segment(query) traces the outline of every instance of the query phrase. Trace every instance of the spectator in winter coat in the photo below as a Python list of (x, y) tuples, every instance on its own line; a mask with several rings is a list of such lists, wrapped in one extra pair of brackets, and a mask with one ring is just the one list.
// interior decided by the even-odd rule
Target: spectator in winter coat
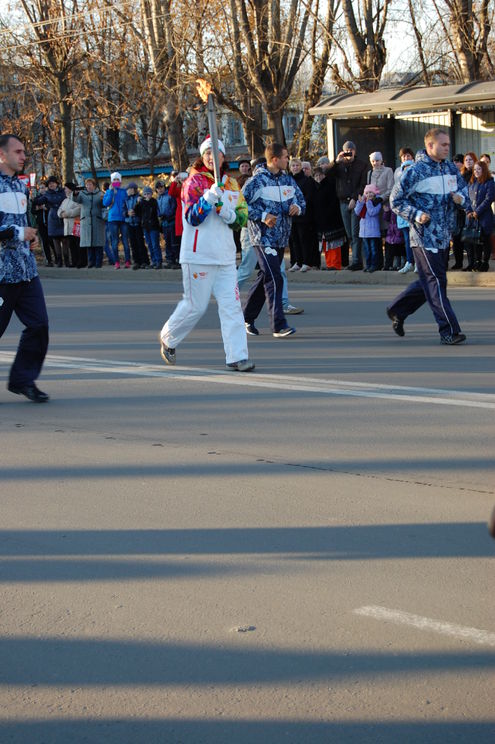
[(478, 161), (473, 165), (473, 175), (469, 187), (469, 196), (471, 204), (471, 211), (468, 211), (466, 216), (468, 221), (473, 220), (477, 221), (481, 230), (482, 244), (474, 245), (466, 244), (468, 255), (468, 265), (475, 271), (485, 272), (489, 270), (489, 263), (491, 252), (491, 236), (494, 226), (494, 218), (491, 206), (495, 198), (495, 183), (492, 178), (486, 162)]
[(401, 147), (399, 151), (399, 158), (401, 164), (395, 169), (394, 174), (394, 185), (399, 181), (402, 175), (403, 171), (402, 164), (409, 161), (409, 162), (414, 163), (415, 155), (412, 149), (408, 147)]
[(320, 164), (315, 168), (314, 177), (316, 186), (314, 204), (314, 217), (318, 240), (325, 259), (326, 268), (334, 270), (340, 269), (342, 265), (342, 248), (346, 235), (341, 215), (339, 201), (337, 197), (334, 179), (328, 175), (329, 159), (324, 157), (319, 159)]
[(62, 241), (65, 266), (80, 268), (84, 265), (80, 256), (79, 245), (79, 239), (80, 223), (79, 219), (81, 210), (80, 205), (73, 201), (73, 195), (77, 188), (76, 184), (68, 181), (64, 187), (66, 197), (58, 209), (58, 216), (64, 220), (64, 236)]
[[(399, 271), (399, 273), (407, 273), (413, 271), (415, 267), (414, 262), (414, 255), (411, 247), (410, 238), (410, 222), (397, 214), (397, 228), (402, 232), (405, 247), (406, 257), (406, 262), (403, 267)], [(414, 161), (408, 159), (404, 159), (401, 166), (401, 172), (404, 173), (408, 168), (412, 166)]]
[(102, 216), (102, 210), (103, 192), (99, 190), (96, 180), (88, 177), (85, 181), (85, 187), (80, 191), (74, 191), (72, 199), (81, 206), (80, 223), (80, 253), (82, 257), (83, 264), (87, 261), (88, 268), (101, 268), (103, 257), (103, 247), (105, 239), (105, 222)]
[(358, 195), (363, 193), (366, 182), (366, 175), (367, 167), (366, 163), (356, 157), (356, 145), (351, 141), (346, 141), (336, 159), (329, 167), (329, 175), (335, 179), (337, 196), (339, 200), (341, 214), (347, 236), (351, 245), (352, 253), (352, 260), (347, 270), (355, 271), (363, 268), (359, 232), (359, 219), (354, 210)]
[(162, 255), (160, 245), (160, 227), (157, 200), (152, 196), (153, 192), (150, 186), (143, 187), (143, 198), (137, 202), (134, 209), (137, 216), (139, 217), (144, 236), (151, 259), (151, 263), (154, 269), (162, 269)]
[(178, 261), (179, 257), (179, 249), (176, 238), (175, 231), (175, 220), (177, 209), (177, 199), (172, 195), (163, 181), (156, 181), (155, 188), (157, 194), (158, 212), (161, 228), (165, 243), (165, 247), (166, 269), (179, 269), (180, 265)]
[(177, 204), (175, 216), (175, 241), (180, 256), (180, 250), (183, 231), (183, 220), (181, 195), (182, 187), (188, 176), (187, 172), (173, 172), (171, 181), (168, 188), (168, 193), (176, 199), (176, 204)]
[(118, 248), (120, 235), (124, 249), (125, 264), (125, 268), (130, 268), (130, 252), (127, 226), (125, 222), (124, 205), (127, 194), (125, 189), (121, 187), (122, 177), (118, 171), (111, 174), (111, 186), (105, 193), (103, 199), (103, 207), (108, 207), (108, 214), (107, 219), (110, 236), (115, 269), (120, 269), (120, 264)]
[(38, 194), (32, 199), (31, 206), (31, 210), (36, 219), (38, 229), (38, 233), (42, 244), (46, 265), (53, 266), (52, 255), (52, 251), (56, 262), (56, 256), (52, 240), (48, 234), (48, 207), (43, 198), (47, 190), (47, 184), (43, 182), (39, 184)]
[(47, 189), (45, 193), (39, 200), (39, 204), (46, 204), (48, 211), (47, 228), (49, 237), (52, 241), (54, 248), (56, 259), (56, 265), (62, 268), (62, 258), (63, 252), (62, 241), (64, 234), (64, 224), (63, 219), (58, 216), (58, 209), (66, 197), (65, 192), (61, 187), (57, 176), (50, 176), (47, 181)]
[(381, 238), (380, 215), (382, 208), (382, 202), (380, 198), (380, 192), (375, 184), (368, 184), (365, 188), (362, 196), (358, 195), (358, 200), (355, 207), (355, 213), (360, 220), (359, 236), (362, 240), (362, 249), (366, 264), (365, 272), (373, 273), (379, 269), (379, 250), (381, 253)]
[(138, 186), (136, 182), (130, 182), (127, 186), (126, 190), (127, 194), (124, 207), (125, 221), (127, 226), (132, 255), (134, 270), (149, 268), (149, 258), (144, 239), (140, 218), (136, 209), (137, 204), (141, 201), (141, 196), (139, 195)]
[(289, 271), (296, 271), (307, 272), (313, 267), (320, 268), (320, 258), (317, 246), (316, 232), (314, 222), (314, 204), (316, 192), (316, 183), (313, 178), (305, 175), (302, 169), (302, 161), (298, 158), (292, 158), (289, 165), (291, 174), (302, 193), (306, 204), (304, 214), (293, 217), (289, 241), (291, 257), (291, 266)]

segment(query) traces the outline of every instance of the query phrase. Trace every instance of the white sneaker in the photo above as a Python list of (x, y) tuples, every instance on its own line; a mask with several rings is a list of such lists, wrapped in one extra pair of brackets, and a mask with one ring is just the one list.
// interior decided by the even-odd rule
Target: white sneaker
[(408, 262), (406, 262), (403, 268), (401, 268), (398, 272), (398, 273), (405, 274), (414, 270), (414, 267), (412, 263)]
[(304, 309), (296, 307), (290, 304), (287, 305), (287, 306), (283, 308), (284, 314), (295, 315), (302, 314), (304, 311)]
[(289, 272), (292, 272), (299, 271), (301, 267), (296, 263), (289, 268)]
[(309, 265), (303, 264), (301, 268), (300, 267), (300, 272), (306, 272), (310, 270), (312, 268)]
[(418, 273), (417, 266), (415, 266), (414, 271), (414, 273)]

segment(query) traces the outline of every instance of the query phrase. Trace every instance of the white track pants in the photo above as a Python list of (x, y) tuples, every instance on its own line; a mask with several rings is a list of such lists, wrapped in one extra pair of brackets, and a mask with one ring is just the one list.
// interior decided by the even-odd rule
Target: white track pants
[(160, 335), (166, 346), (175, 349), (190, 332), (205, 312), (212, 294), (216, 298), (227, 365), (248, 358), (247, 339), (243, 314), (238, 290), (235, 265), (217, 266), (213, 265), (186, 264), (182, 263), (183, 287), (183, 298), (163, 327)]

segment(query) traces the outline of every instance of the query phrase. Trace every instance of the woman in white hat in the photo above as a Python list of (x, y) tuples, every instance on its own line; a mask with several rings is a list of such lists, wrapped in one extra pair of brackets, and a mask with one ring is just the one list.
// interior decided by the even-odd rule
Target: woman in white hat
[(205, 312), (212, 293), (217, 301), (227, 368), (233, 371), (245, 372), (254, 369), (255, 364), (248, 359), (247, 339), (236, 276), (236, 250), (232, 230), (239, 230), (246, 225), (248, 213), (247, 205), (236, 181), (226, 175), (225, 150), (223, 143), (219, 141), (219, 158), (222, 178), (220, 184), (215, 183), (213, 172), (213, 156), (209, 137), (200, 145), (200, 156), (193, 165), (182, 189), (183, 234), (179, 259), (182, 269), (184, 296), (160, 332), (161, 354), (165, 362), (172, 365), (176, 363), (176, 348), (194, 327)]

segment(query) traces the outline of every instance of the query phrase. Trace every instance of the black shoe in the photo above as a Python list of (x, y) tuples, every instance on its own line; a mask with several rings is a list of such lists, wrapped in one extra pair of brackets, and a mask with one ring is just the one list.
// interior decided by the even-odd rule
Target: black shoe
[(245, 322), (246, 333), (253, 336), (258, 336), (259, 332), (257, 328), (255, 327), (254, 323), (251, 323)]
[(459, 271), (463, 269), (462, 263), (457, 263), (456, 261), (450, 268), (451, 271)]
[(473, 270), (473, 266), (469, 266), (469, 265), (462, 269), (463, 272), (472, 272)]
[(400, 319), (395, 315), (388, 309), (386, 311), (387, 315), (392, 322), (392, 327), (394, 331), (398, 336), (402, 337), (405, 335), (404, 326), (404, 320)]
[(466, 340), (466, 335), (462, 333), (457, 334), (441, 335), (440, 340), (441, 344), (448, 345), (454, 345), (462, 343)]
[(9, 391), (15, 394), (23, 395), (33, 402), (38, 403), (43, 403), (49, 401), (49, 396), (45, 393), (39, 390), (34, 383), (30, 384), (19, 387), (9, 384), (8, 387)]
[(363, 266), (360, 264), (352, 264), (347, 267), (347, 270), (352, 271), (358, 271), (363, 269)]

